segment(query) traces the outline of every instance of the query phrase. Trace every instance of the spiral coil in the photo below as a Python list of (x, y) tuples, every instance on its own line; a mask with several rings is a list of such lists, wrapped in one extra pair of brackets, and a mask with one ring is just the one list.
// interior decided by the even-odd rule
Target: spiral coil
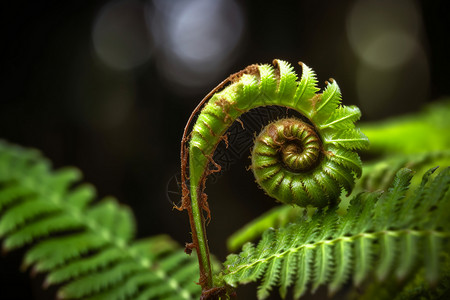
[(355, 179), (361, 175), (361, 162), (358, 155), (354, 150), (368, 146), (368, 140), (353, 124), (361, 117), (358, 107), (341, 105), (341, 96), (338, 84), (331, 79), (323, 93), (317, 93), (316, 76), (310, 68), (302, 63), (303, 72), (299, 82), (297, 76), (290, 64), (281, 60), (274, 60), (274, 65), (252, 65), (230, 77), (204, 100), (204, 104), (191, 133), (189, 143), (189, 167), (191, 187), (191, 194), (199, 195), (203, 190), (207, 175), (211, 172), (208, 168), (215, 149), (230, 125), (242, 114), (258, 106), (277, 105), (293, 109), (302, 114), (304, 120), (293, 118), (282, 119), (269, 124), (256, 139), (252, 154), (252, 169), (258, 183), (266, 193), (284, 203), (306, 206), (323, 207), (335, 201), (341, 193), (343, 189), (350, 193), (354, 185)]

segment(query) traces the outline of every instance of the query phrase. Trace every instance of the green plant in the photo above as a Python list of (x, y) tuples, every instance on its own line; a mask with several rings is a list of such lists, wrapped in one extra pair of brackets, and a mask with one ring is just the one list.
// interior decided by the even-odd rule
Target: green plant
[[(360, 116), (359, 108), (340, 106), (340, 91), (333, 79), (322, 94), (317, 94), (315, 75), (311, 69), (302, 64), (303, 72), (299, 83), (293, 69), (287, 62), (275, 60), (273, 65), (253, 65), (231, 76), (204, 98), (192, 114), (186, 126), (181, 145), (183, 197), (182, 209), (187, 209), (190, 217), (193, 240), (191, 247), (197, 250), (200, 268), (200, 281), (204, 296), (214, 292), (223, 284), (234, 286), (264, 277), (258, 293), (260, 298), (265, 298), (273, 285), (280, 284), (282, 297), (295, 276), (299, 279), (294, 294), (301, 297), (310, 279), (310, 262), (315, 256), (313, 290), (322, 284), (329, 283), (333, 292), (347, 279), (352, 261), (350, 251), (353, 240), (357, 241), (355, 248), (355, 265), (362, 264), (361, 271), (356, 266), (353, 275), (354, 281), (359, 284), (365, 279), (371, 264), (372, 247), (370, 241), (378, 235), (369, 234), (367, 239), (359, 237), (366, 234), (365, 230), (383, 232), (394, 225), (392, 218), (386, 218), (386, 211), (394, 211), (401, 204), (396, 202), (402, 196), (382, 197), (375, 206), (365, 202), (363, 219), (353, 209), (341, 220), (344, 228), (339, 228), (334, 201), (340, 196), (342, 187), (350, 195), (356, 177), (361, 176), (361, 163), (357, 154), (350, 150), (366, 148), (369, 140), (353, 124)], [(219, 142), (226, 137), (226, 130), (239, 116), (253, 108), (266, 105), (279, 105), (296, 110), (302, 115), (301, 119), (294, 118), (279, 120), (268, 125), (256, 139), (252, 154), (252, 169), (258, 182), (267, 194), (284, 203), (291, 203), (306, 207), (329, 208), (318, 212), (309, 227), (303, 222), (297, 226), (281, 227), (276, 234), (265, 233), (257, 248), (247, 245), (239, 256), (231, 256), (224, 265), (224, 270), (214, 285), (209, 259), (209, 252), (202, 209), (210, 216), (209, 207), (204, 189), (207, 176), (221, 168), (212, 160), (212, 155)], [(395, 251), (399, 251), (398, 246), (385, 239), (379, 243), (387, 243), (381, 258), (382, 274), (391, 268)], [(187, 132), (194, 117), (204, 105), (191, 132)], [(412, 210), (415, 206), (406, 205), (408, 211), (419, 215), (429, 212)], [(295, 236), (292, 232), (306, 230), (305, 236)], [(369, 219), (372, 215), (378, 218), (372, 227)], [(415, 224), (409, 224), (400, 230), (412, 230)], [(407, 185), (396, 184), (393, 189), (405, 189)], [(406, 181), (400, 175), (397, 181)], [(441, 236), (448, 237), (445, 229)], [(335, 272), (331, 277), (333, 267)]]
[[(436, 169), (432, 169), (426, 173), (419, 188), (409, 196), (405, 197), (412, 174), (409, 169), (401, 169), (397, 174), (392, 185), (385, 194), (377, 192), (359, 194), (352, 199), (350, 208), (345, 215), (341, 216), (333, 208), (323, 213), (314, 215), (308, 222), (301, 221), (284, 226), (277, 230), (271, 229), (266, 230), (256, 248), (251, 243), (245, 244), (240, 255), (230, 255), (225, 263), (221, 279), (232, 286), (264, 278), (258, 290), (258, 298), (265, 298), (274, 286), (279, 285), (282, 298), (286, 295), (289, 286), (295, 283), (294, 296), (298, 299), (305, 291), (310, 281), (314, 292), (322, 284), (327, 284), (332, 295), (351, 277), (356, 285), (360, 285), (370, 272), (374, 271), (378, 280), (385, 280), (396, 265), (395, 274), (400, 279), (404, 279), (415, 266), (419, 256), (425, 265), (427, 279), (431, 282), (437, 281), (440, 256), (438, 250), (443, 242), (450, 236), (448, 214), (450, 204), (446, 196), (450, 182), (450, 171), (447, 167), (433, 181), (429, 182), (429, 177)], [(417, 254), (422, 251), (426, 254), (423, 258)]]
[[(322, 94), (316, 94), (316, 76), (312, 70), (302, 63), (303, 73), (299, 83), (291, 65), (281, 60), (274, 60), (275, 68), (269, 65), (251, 65), (242, 71), (231, 76), (204, 99), (194, 111), (187, 124), (182, 140), (181, 150), (182, 164), (183, 203), (181, 208), (189, 211), (193, 240), (199, 259), (201, 276), (200, 280), (203, 290), (212, 289), (213, 281), (203, 215), (201, 209), (210, 214), (204, 190), (207, 176), (218, 169), (209, 169), (210, 162), (217, 168), (221, 169), (212, 159), (213, 152), (229, 126), (242, 114), (256, 107), (270, 105), (279, 105), (296, 110), (303, 115), (303, 119), (291, 118), (278, 121), (268, 125), (256, 139), (252, 154), (252, 168), (257, 181), (266, 192), (281, 202), (297, 204), (304, 207), (309, 206), (324, 207), (339, 197), (342, 187), (350, 194), (356, 177), (361, 176), (361, 162), (357, 154), (350, 150), (367, 147), (369, 140), (353, 124), (361, 116), (358, 107), (340, 106), (340, 91), (336, 82), (332, 79)], [(188, 138), (187, 130), (195, 115), (203, 104), (205, 104)], [(189, 159), (189, 177), (186, 171)], [(225, 82), (230, 84), (221, 90)], [(189, 178), (190, 189), (185, 181)], [(186, 145), (189, 139), (189, 152)]]
[[(264, 300), (277, 286), (281, 296), (286, 298), (292, 288), (294, 299), (326, 285), (330, 294), (337, 293), (348, 281), (359, 287), (358, 299), (411, 299), (420, 296), (437, 299), (449, 294), (449, 251), (450, 169), (444, 167), (436, 172), (436, 164), (449, 165), (450, 159), (447, 130), (449, 106), (447, 102), (418, 116), (385, 122), (389, 125), (369, 124), (361, 126), (372, 142), (372, 147), (365, 152), (376, 158), (363, 164), (354, 150), (366, 148), (369, 141), (353, 123), (361, 117), (358, 107), (340, 105), (340, 90), (333, 79), (319, 95), (313, 70), (304, 65), (300, 82), (289, 63), (278, 60), (273, 65), (253, 65), (231, 76), (204, 98), (190, 117), (181, 143), (182, 185), (183, 195), (181, 209), (188, 209), (193, 240), (184, 250), (189, 253), (195, 248), (199, 262), (187, 255), (169, 236), (161, 235), (138, 241), (133, 240), (135, 227), (131, 211), (113, 199), (105, 199), (93, 204), (94, 190), (89, 184), (74, 185), (81, 173), (75, 169), (52, 170), (49, 162), (36, 151), (0, 142), (0, 233), (4, 252), (27, 246), (22, 268), (32, 267), (32, 273), (46, 273), (45, 286), (58, 285), (58, 298), (80, 299), (226, 299), (233, 296), (236, 286), (260, 280), (257, 297)], [(219, 141), (227, 141), (226, 129), (245, 112), (260, 105), (278, 105), (297, 110), (300, 114), (285, 120), (278, 120), (268, 125), (257, 138), (253, 149), (252, 170), (265, 192), (283, 203), (248, 224), (229, 239), (231, 251), (242, 249), (239, 254), (230, 254), (219, 272), (212, 273), (211, 261), (205, 228), (211, 214), (204, 189), (207, 176), (221, 168), (212, 158)], [(429, 139), (424, 152), (415, 152), (423, 135)], [(353, 289), (346, 288), (347, 296), (352, 299)], [(395, 135), (395, 139), (378, 137)], [(195, 282), (200, 272), (199, 287)], [(250, 242), (260, 238), (256, 245)], [(424, 121), (427, 131), (421, 125)]]
[(95, 194), (93, 187), (85, 184), (70, 188), (79, 179), (81, 174), (78, 170), (71, 168), (53, 171), (48, 161), (42, 157), (38, 151), (25, 149), (0, 141), (0, 236), (3, 240), (3, 252), (8, 252), (20, 247), (31, 246), (25, 255), (22, 266), (23, 270), (32, 267), (33, 274), (47, 272), (44, 287), (59, 285), (58, 299), (197, 299), (201, 291), (192, 279), (197, 275), (197, 265), (171, 238), (165, 235), (134, 241), (135, 222), (130, 210), (113, 199), (104, 199), (93, 205), (88, 205), (93, 201)]

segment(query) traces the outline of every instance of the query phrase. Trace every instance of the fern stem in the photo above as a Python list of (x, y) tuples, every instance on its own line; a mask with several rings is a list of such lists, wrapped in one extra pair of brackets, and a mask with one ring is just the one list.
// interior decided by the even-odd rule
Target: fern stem
[(185, 208), (188, 212), (192, 234), (193, 245), (196, 249), (199, 263), (200, 281), (199, 283), (202, 288), (202, 292), (213, 288), (212, 271), (210, 260), (209, 249), (207, 241), (205, 226), (205, 222), (198, 199), (198, 191), (199, 185), (194, 184), (194, 188), (189, 189), (186, 183), (188, 179), (187, 174), (187, 167), (189, 156), (188, 146), (186, 145), (190, 135), (188, 131), (195, 116), (215, 92), (227, 84), (231, 78), (227, 78), (205, 96), (196, 107), (190, 116), (184, 129), (181, 144), (180, 158), (181, 162), (182, 201), (181, 207), (174, 206), (179, 210), (184, 210)]
[(207, 241), (206, 233), (205, 224), (204, 218), (199, 204), (197, 191), (194, 187), (191, 191), (191, 214), (192, 218), (191, 223), (192, 234), (194, 242), (196, 245), (197, 253), (199, 261), (200, 273), (200, 283), (203, 289), (210, 289), (213, 287), (212, 276), (212, 271), (210, 262), (209, 249)]
[[(353, 150), (366, 147), (369, 140), (353, 125), (360, 115), (358, 108), (340, 106), (341, 97), (338, 85), (332, 79), (321, 95), (317, 93), (315, 74), (310, 68), (301, 63), (303, 71), (300, 81), (292, 66), (285, 61), (274, 60), (273, 65), (252, 65), (237, 73), (233, 74), (211, 91), (198, 105), (191, 114), (185, 127), (181, 143), (181, 159), (182, 205), (179, 209), (188, 209), (193, 242), (189, 247), (196, 248), (200, 266), (200, 282), (206, 299), (213, 294), (207, 291), (213, 289), (212, 276), (204, 221), (210, 219), (210, 212), (204, 191), (206, 179), (210, 174), (220, 170), (220, 165), (213, 161), (214, 151), (222, 139), (227, 143), (226, 132), (232, 123), (244, 113), (258, 107), (273, 105), (283, 106), (301, 113), (302, 118), (290, 118), (269, 124), (257, 138), (252, 153), (252, 170), (259, 184), (267, 194), (284, 203), (295, 204), (304, 207), (310, 206), (322, 208), (336, 201), (343, 187), (350, 194), (356, 178), (361, 174), (361, 161)], [(324, 121), (333, 122), (327, 130), (321, 132), (317, 127)], [(348, 156), (348, 160), (343, 160), (333, 154)], [(261, 290), (260, 294), (265, 294), (266, 290)]]

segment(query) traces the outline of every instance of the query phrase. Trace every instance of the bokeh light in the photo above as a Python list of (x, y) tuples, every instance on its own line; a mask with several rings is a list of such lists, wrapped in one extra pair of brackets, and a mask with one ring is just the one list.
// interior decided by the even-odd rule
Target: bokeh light
[(98, 15), (94, 25), (92, 35), (94, 48), (97, 55), (105, 64), (114, 69), (121, 70), (129, 70), (144, 64), (150, 57), (152, 50), (152, 42), (145, 23), (144, 4), (138, 1), (132, 0), (130, 1), (125, 0), (111, 2), (104, 6)]
[(349, 14), (348, 18), (347, 27), (349, 41), (357, 55), (365, 62), (376, 68), (393, 68), (405, 63), (414, 55), (418, 43), (417, 40), (421, 26), (417, 9), (412, 1), (406, 0), (391, 1), (387, 0), (361, 0), (356, 2)]
[(223, 70), (235, 59), (234, 52), (240, 42), (244, 29), (244, 18), (240, 7), (234, 1), (226, 0), (211, 1), (207, 0), (179, 1), (153, 0), (153, 6), (149, 6), (148, 17), (148, 25), (158, 46), (158, 52), (157, 65), (160, 71), (170, 83), (183, 88), (184, 94), (187, 88), (194, 88), (209, 85), (223, 75)]
[(408, 0), (389, 1), (385, 0), (360, 0), (355, 2), (347, 17), (347, 35), (352, 49), (359, 59), (356, 72), (356, 89), (358, 100), (365, 115), (369, 118), (377, 118), (397, 113), (397, 109), (403, 107), (418, 108), (426, 99), (429, 86), (429, 66), (423, 38), (423, 26), (418, 7), (414, 1)]

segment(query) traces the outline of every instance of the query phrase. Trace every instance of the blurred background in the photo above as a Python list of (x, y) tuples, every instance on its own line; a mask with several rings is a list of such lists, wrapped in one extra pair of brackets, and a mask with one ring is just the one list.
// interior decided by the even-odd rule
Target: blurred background
[[(85, 181), (97, 186), (99, 198), (113, 194), (122, 203), (131, 207), (137, 219), (138, 238), (165, 232), (183, 244), (190, 240), (187, 212), (174, 211), (167, 195), (168, 185), (179, 170), (179, 147), (184, 126), (192, 110), (208, 92), (229, 75), (253, 63), (270, 63), (275, 57), (294, 63), (303, 61), (317, 72), (320, 88), (331, 76), (338, 82), (343, 94), (343, 103), (359, 105), (363, 114), (362, 121), (378, 120), (419, 110), (422, 106), (450, 94), (448, 26), (450, 6), (448, 1), (404, 0), (285, 1), (274, 1), (196, 0), (40, 1), (10, 1), (2, 5), (1, 63), (0, 138), (28, 147), (40, 149), (54, 164), (55, 168), (71, 165), (83, 170)], [(212, 216), (208, 231), (212, 251), (223, 261), (227, 253), (225, 239), (244, 224), (276, 204), (257, 187), (251, 173), (244, 168), (249, 164), (247, 152), (225, 173), (207, 186)], [(42, 293), (29, 275), (17, 272), (22, 254), (12, 253), (0, 258), (0, 298), (5, 299), (50, 299), (51, 291)]]

